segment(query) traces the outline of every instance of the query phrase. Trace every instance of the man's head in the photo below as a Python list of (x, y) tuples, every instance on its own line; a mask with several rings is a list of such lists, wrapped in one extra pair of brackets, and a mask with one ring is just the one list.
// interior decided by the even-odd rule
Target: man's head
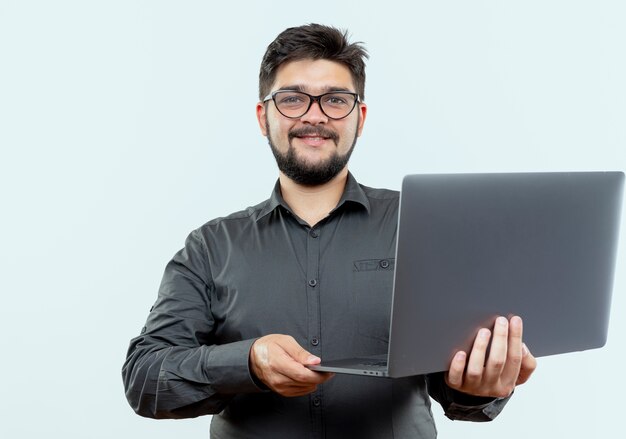
[(347, 33), (336, 28), (317, 24), (311, 24), (302, 26), (289, 28), (279, 34), (276, 38), (267, 48), (261, 64), (259, 76), (259, 99), (261, 100), (268, 95), (274, 82), (278, 68), (285, 63), (307, 59), (317, 60), (324, 59), (337, 62), (347, 67), (350, 71), (355, 89), (362, 101), (364, 99), (365, 77), (365, 61), (368, 57), (367, 53), (361, 43), (349, 43)]
[(297, 183), (310, 186), (325, 184), (345, 169), (357, 138), (361, 133), (366, 113), (366, 106), (362, 101), (365, 79), (364, 60), (367, 56), (365, 50), (357, 43), (352, 44), (347, 41), (346, 34), (332, 27), (313, 24), (283, 31), (268, 47), (261, 66), (259, 87), (260, 101), (257, 107), (257, 115), (262, 133), (267, 137), (281, 172)]

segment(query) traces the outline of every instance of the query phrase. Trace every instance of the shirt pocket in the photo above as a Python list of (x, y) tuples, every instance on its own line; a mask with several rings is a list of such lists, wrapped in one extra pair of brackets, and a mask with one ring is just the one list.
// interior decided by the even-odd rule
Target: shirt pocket
[(395, 258), (378, 258), (376, 259), (366, 259), (354, 261), (353, 266), (353, 278), (352, 289), (356, 305), (358, 334), (388, 343), (389, 337), (389, 328)]

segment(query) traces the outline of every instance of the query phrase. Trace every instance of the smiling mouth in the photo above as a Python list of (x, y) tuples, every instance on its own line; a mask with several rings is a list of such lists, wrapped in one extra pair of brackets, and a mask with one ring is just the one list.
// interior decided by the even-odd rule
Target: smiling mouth
[(314, 136), (297, 136), (296, 138), (306, 145), (312, 147), (319, 147), (325, 144), (329, 139), (328, 137)]
[(311, 144), (315, 145), (320, 144), (328, 140), (333, 140), (334, 143), (337, 144), (338, 138), (337, 134), (329, 130), (317, 128), (305, 128), (293, 130), (289, 134), (289, 139), (291, 140), (295, 138), (299, 139), (307, 144)]
[(302, 139), (317, 141), (328, 140), (329, 138), (330, 137), (314, 136), (297, 136), (297, 138)]

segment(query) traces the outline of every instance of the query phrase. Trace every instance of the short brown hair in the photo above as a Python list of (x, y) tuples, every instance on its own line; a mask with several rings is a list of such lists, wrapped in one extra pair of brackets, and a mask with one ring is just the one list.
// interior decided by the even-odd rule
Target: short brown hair
[(280, 33), (273, 42), (269, 44), (262, 61), (259, 76), (259, 100), (263, 99), (269, 94), (274, 83), (278, 68), (283, 64), (288, 62), (309, 59), (317, 60), (324, 59), (341, 63), (349, 69), (357, 92), (362, 100), (364, 99), (365, 77), (365, 61), (368, 57), (367, 51), (360, 42), (350, 43), (348, 39), (348, 33), (333, 27), (313, 23), (306, 25), (289, 28)]

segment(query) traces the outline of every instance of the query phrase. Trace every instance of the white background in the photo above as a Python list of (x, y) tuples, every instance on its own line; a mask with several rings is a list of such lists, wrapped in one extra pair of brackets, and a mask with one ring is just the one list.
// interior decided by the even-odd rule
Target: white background
[[(258, 66), (267, 44), (286, 27), (317, 21), (349, 29), (354, 40), (365, 42), (370, 54), (366, 92), (369, 116), (350, 168), (363, 184), (398, 189), (403, 174), (421, 172), (584, 170), (626, 169), (626, 62), (626, 9), (622, 1), (369, 1), (267, 2), (0, 0), (0, 184), (2, 209), (0, 235), (1, 304), (0, 335), (0, 436), (4, 438), (207, 438), (209, 417), (179, 421), (149, 421), (134, 414), (125, 401), (120, 373), (129, 339), (137, 335), (154, 300), (164, 265), (182, 245), (188, 232), (206, 221), (267, 199), (278, 172), (255, 120)], [(449, 422), (435, 405), (440, 438), (614, 437), (623, 425), (625, 305), (626, 262), (623, 244), (619, 253), (608, 345), (603, 349), (542, 359), (533, 380), (519, 389), (503, 414), (492, 424)]]

